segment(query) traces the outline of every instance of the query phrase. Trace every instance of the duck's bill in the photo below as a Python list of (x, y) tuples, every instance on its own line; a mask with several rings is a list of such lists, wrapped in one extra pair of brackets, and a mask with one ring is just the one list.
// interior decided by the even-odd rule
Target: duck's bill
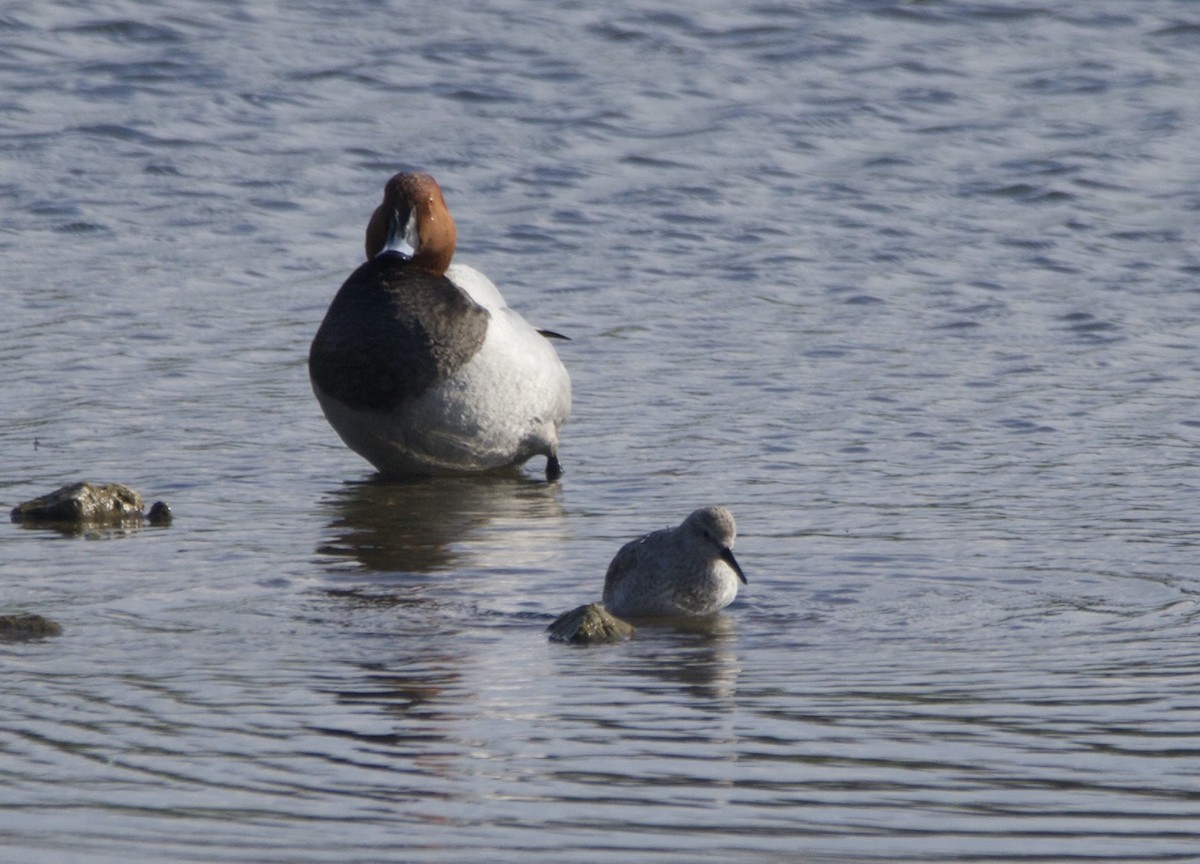
[(740, 580), (744, 584), (749, 584), (743, 572), (735, 558), (732, 552), (729, 548), (723, 548), (720, 554), (720, 558), (734, 570)]

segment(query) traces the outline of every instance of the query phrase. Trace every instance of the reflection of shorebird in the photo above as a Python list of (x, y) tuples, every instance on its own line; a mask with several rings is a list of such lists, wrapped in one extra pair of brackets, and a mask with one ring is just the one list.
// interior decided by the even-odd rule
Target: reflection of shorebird
[(738, 581), (747, 582), (731, 550), (737, 534), (733, 514), (725, 507), (708, 507), (693, 512), (680, 526), (649, 533), (623, 546), (610, 564), (606, 575), (603, 600), (609, 611), (620, 617), (670, 617), (710, 615), (730, 604), (737, 595)]
[(557, 455), (558, 431), (571, 411), (570, 377), (547, 338), (557, 334), (537, 330), (507, 305), (495, 286), (484, 275), (466, 266), (452, 263), (457, 232), (437, 182), (427, 174), (398, 174), (386, 184), (383, 203), (375, 210), (366, 232), (367, 259), (339, 289), (310, 347), (309, 368), (313, 389), (328, 420), (347, 445), (388, 476), (486, 471), (521, 464), (535, 455), (545, 455), (547, 479), (555, 479), (562, 473)]

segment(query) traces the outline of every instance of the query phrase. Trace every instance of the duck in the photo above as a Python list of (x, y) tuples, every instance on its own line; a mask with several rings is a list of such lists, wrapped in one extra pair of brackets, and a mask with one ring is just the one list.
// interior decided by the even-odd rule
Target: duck
[(430, 174), (403, 172), (386, 182), (383, 199), (368, 221), (365, 238), (366, 261), (349, 276), (337, 292), (311, 344), (308, 360), (311, 385), (326, 419), (348, 447), (368, 461), (384, 477), (485, 472), (519, 466), (535, 456), (545, 456), (545, 477), (552, 483), (564, 473), (558, 454), (559, 432), (571, 412), (571, 378), (550, 341), (561, 334), (536, 328), (507, 304), (497, 287), (481, 272), (453, 260), (457, 239), (456, 227), (439, 184)]
[(732, 551), (736, 536), (736, 524), (731, 510), (722, 506), (709, 506), (694, 511), (677, 527), (653, 531), (627, 543), (617, 552), (607, 569), (602, 599), (608, 611), (619, 618), (688, 618), (708, 616), (729, 605), (737, 596), (739, 584), (747, 584), (747, 580)]

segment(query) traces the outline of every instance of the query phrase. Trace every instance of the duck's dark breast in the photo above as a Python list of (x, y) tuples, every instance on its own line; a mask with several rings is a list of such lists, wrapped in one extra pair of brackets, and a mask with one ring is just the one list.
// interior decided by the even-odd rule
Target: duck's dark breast
[(385, 253), (364, 263), (344, 283), (332, 303), (310, 349), (309, 368), (311, 379), (325, 394), (353, 408), (386, 411), (422, 394), (438, 380), (452, 375), (478, 352), (487, 332), (488, 312), (448, 279), (412, 266), (409, 260), (395, 253)]

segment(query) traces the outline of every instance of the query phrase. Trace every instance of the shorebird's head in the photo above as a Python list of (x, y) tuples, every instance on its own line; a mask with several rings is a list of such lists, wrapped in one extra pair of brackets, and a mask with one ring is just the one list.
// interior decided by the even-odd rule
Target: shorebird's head
[(711, 506), (694, 511), (684, 522), (684, 526), (704, 542), (712, 546), (717, 556), (732, 568), (742, 583), (747, 585), (747, 580), (732, 552), (736, 537), (736, 525), (733, 515), (727, 508), (720, 506)]

